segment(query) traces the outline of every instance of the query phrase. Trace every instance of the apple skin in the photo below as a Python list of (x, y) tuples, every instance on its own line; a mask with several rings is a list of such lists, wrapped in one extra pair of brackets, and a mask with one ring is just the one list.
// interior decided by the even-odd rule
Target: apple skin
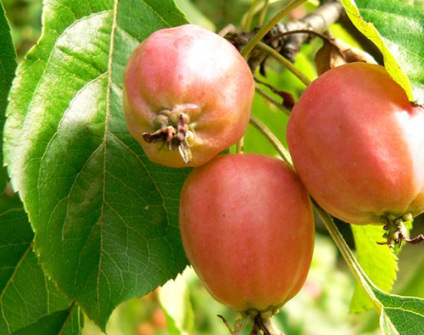
[[(248, 125), (255, 87), (252, 74), (248, 65), (234, 46), (222, 37), (204, 28), (191, 24), (156, 31), (140, 44), (131, 57), (125, 70), (123, 82), (123, 106), (129, 132), (142, 146), (149, 159), (156, 163), (176, 168), (202, 165), (219, 153), (237, 142), (243, 135)], [(163, 141), (148, 143), (143, 137), (143, 133), (152, 133), (161, 128), (159, 116), (165, 111), (173, 113), (173, 126), (177, 128), (176, 120), (181, 113), (185, 115), (188, 128), (192, 135), (189, 141), (192, 158), (188, 164), (183, 161), (178, 150), (169, 150)]]
[(238, 311), (254, 314), (258, 312), (274, 312), (300, 290), (307, 276), (313, 251), (314, 241), (314, 220), (310, 200), (306, 190), (295, 172), (285, 163), (278, 159), (256, 154), (230, 154), (218, 156), (204, 166), (194, 169), (188, 177), (182, 189), (180, 208), (180, 227), (184, 248), (192, 266), (206, 287), (214, 298)]
[(334, 216), (349, 223), (361, 225), (372, 224), (385, 224), (390, 216), (399, 218), (408, 213), (415, 217), (424, 211), (424, 108), (412, 106), (403, 90), (388, 74), (383, 66), (360, 63), (349, 63), (328, 71), (316, 79), (304, 92), (294, 107), (290, 116), (287, 129), (288, 146), (297, 172), (313, 198), (327, 211)]

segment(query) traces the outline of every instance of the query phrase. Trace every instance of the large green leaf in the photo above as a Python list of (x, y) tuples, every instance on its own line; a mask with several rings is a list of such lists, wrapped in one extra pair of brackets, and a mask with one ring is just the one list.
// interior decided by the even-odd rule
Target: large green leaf
[[(383, 240), (382, 236), (383, 232), (382, 226), (369, 225), (365, 226), (351, 225), (356, 248), (356, 256), (361, 266), (375, 285), (383, 291), (390, 292), (396, 277), (396, 272), (398, 271), (397, 258), (393, 251), (385, 245), (379, 245), (378, 242)], [(351, 310), (354, 312), (361, 312), (373, 307), (372, 303), (358, 283), (356, 284), (355, 291), (351, 303)]]
[[(389, 328), (396, 329), (397, 333), (403, 335), (420, 335), (424, 334), (424, 299), (420, 299), (415, 297), (405, 297), (393, 295), (389, 295), (381, 291), (373, 289), (376, 296), (382, 304), (381, 319), (380, 321), (383, 329)], [(391, 334), (391, 331), (385, 331), (385, 334)]]
[(139, 42), (158, 29), (185, 23), (186, 19), (171, 0), (92, 0), (88, 1), (68, 0), (47, 0), (44, 4), (42, 38), (19, 68), (11, 93), (12, 100), (7, 112), (5, 155), (15, 189), (19, 190), (36, 233), (35, 248), (44, 269), (71, 299), (75, 298), (90, 318), (104, 329), (111, 311), (122, 301), (147, 293), (182, 271), (187, 263), (181, 243), (178, 225), (179, 192), (188, 169), (171, 169), (149, 163), (140, 146), (128, 133), (122, 110), (122, 77), (127, 60)]
[(4, 191), (7, 179), (5, 168), (2, 168), (3, 160), (3, 142), (2, 138), (3, 134), (4, 118), (7, 105), (7, 98), (14, 75), (16, 67), (16, 54), (10, 32), (10, 28), (6, 18), (4, 9), (2, 4), (0, 1), (0, 44), (1, 48), (0, 57), (0, 194)]
[(402, 1), (396, 0), (341, 0), (349, 17), (355, 26), (366, 36), (373, 41), (383, 54), (386, 68), (391, 75), (405, 90), (411, 101), (415, 100), (422, 104), (424, 103), (424, 24), (423, 20), (424, 14), (424, 6), (421, 0)]
[(33, 233), (29, 224), (27, 216), (23, 209), (12, 209), (0, 214), (0, 334), (19, 334), (23, 335), (46, 334), (58, 334), (61, 329), (64, 334), (79, 335), (81, 322), (79, 320), (78, 308), (68, 302), (67, 298), (59, 291), (54, 283), (45, 276), (32, 249)]

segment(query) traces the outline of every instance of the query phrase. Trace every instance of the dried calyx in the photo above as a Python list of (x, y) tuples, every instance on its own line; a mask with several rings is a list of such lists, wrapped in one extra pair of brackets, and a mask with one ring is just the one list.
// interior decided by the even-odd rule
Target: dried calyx
[(384, 219), (387, 223), (383, 227), (386, 232), (385, 232), (383, 236), (386, 240), (385, 242), (376, 242), (381, 245), (387, 245), (391, 248), (394, 248), (396, 244), (400, 247), (403, 241), (406, 241), (407, 243), (414, 244), (424, 241), (424, 235), (420, 234), (412, 239), (409, 236), (408, 230), (405, 226), (405, 222), (409, 222), (413, 220), (413, 215), (410, 213), (406, 213), (400, 217), (396, 217), (395, 215), (391, 214), (387, 215)]
[(190, 118), (188, 113), (194, 112), (198, 110), (198, 106), (191, 104), (185, 104), (183, 105), (179, 105), (170, 110), (162, 110), (155, 119), (155, 123), (157, 126), (158, 130), (152, 133), (146, 132), (143, 133), (143, 138), (146, 142), (151, 143), (161, 142), (166, 145), (168, 150), (178, 150), (185, 164), (190, 162), (192, 158), (190, 147), (194, 140), (194, 131), (190, 125)]

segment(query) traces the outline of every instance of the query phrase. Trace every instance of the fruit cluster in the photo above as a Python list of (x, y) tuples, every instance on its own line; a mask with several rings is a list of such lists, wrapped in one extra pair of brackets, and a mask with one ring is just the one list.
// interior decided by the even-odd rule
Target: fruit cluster
[(402, 227), (403, 221), (408, 221), (424, 211), (424, 145), (424, 114), (422, 108), (412, 106), (402, 89), (381, 66), (358, 63), (347, 64), (324, 73), (307, 88), (292, 110), (288, 125), (288, 143), (296, 171), (280, 159), (254, 154), (218, 154), (237, 142), (247, 129), (254, 92), (254, 81), (249, 67), (236, 49), (225, 39), (193, 24), (157, 31), (140, 44), (129, 61), (124, 77), (124, 109), (129, 131), (141, 144), (150, 161), (172, 167), (196, 167), (189, 175), (182, 190), (180, 204), (180, 227), (183, 243), (188, 259), (207, 288), (216, 299), (253, 319), (257, 328), (300, 290), (308, 273), (314, 245), (314, 219), (308, 192), (330, 214), (352, 224), (385, 224), (388, 245), (408, 238)]

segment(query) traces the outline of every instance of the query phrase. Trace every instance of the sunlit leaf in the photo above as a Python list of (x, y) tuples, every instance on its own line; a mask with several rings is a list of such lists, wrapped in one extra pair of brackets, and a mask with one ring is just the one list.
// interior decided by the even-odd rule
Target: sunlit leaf
[(183, 277), (180, 275), (174, 280), (167, 281), (167, 284), (162, 287), (159, 292), (159, 300), (167, 318), (168, 330), (169, 334), (174, 335), (187, 335), (192, 333), (194, 323), (194, 315), (190, 300), (190, 296), (188, 287)]
[[(396, 272), (398, 271), (397, 258), (392, 249), (384, 245), (380, 245), (376, 243), (383, 240), (382, 236), (383, 232), (382, 226), (369, 225), (363, 226), (355, 225), (351, 225), (356, 247), (356, 256), (363, 269), (374, 284), (383, 291), (390, 292), (396, 277)], [(373, 307), (372, 303), (360, 286), (356, 284), (355, 291), (351, 304), (351, 310), (354, 312), (361, 312)]]
[(212, 31), (213, 31), (217, 30), (213, 22), (200, 11), (192, 1), (188, 0), (175, 0), (176, 3), (183, 13), (185, 13), (190, 22), (204, 27)]
[(183, 270), (187, 263), (180, 239), (178, 224), (179, 191), (188, 169), (171, 169), (152, 164), (146, 158), (140, 146), (128, 133), (122, 110), (122, 76), (127, 60), (139, 42), (158, 29), (185, 23), (186, 19), (172, 1), (140, 0), (111, 1), (107, 0), (46, 0), (44, 4), (44, 23), (42, 39), (21, 64), (11, 92), (12, 100), (7, 111), (5, 155), (14, 187), (19, 190), (36, 233), (34, 246), (44, 270), (53, 278), (70, 299), (76, 299), (87, 315), (104, 329), (109, 316), (115, 307), (124, 300), (145, 294), (174, 277)]
[(1, 48), (0, 57), (0, 194), (4, 191), (7, 180), (6, 170), (2, 168), (3, 162), (3, 141), (2, 141), (5, 111), (7, 106), (7, 98), (14, 75), (16, 67), (16, 54), (11, 37), (10, 28), (6, 18), (2, 3), (0, 1), (0, 44)]
[(372, 1), (366, 0), (341, 0), (350, 19), (356, 27), (378, 47), (383, 54), (386, 68), (392, 77), (403, 87), (411, 101), (417, 100), (420, 104), (424, 103), (424, 45), (422, 42), (424, 39), (424, 25), (423, 21), (424, 13), (424, 7), (421, 1), (376, 0)]
[(59, 291), (54, 283), (45, 276), (32, 249), (33, 233), (25, 213), (23, 209), (13, 209), (0, 214), (0, 334), (42, 335), (49, 334), (57, 334), (62, 330), (64, 334), (75, 335), (80, 333), (81, 325), (77, 307), (69, 302), (65, 296)]

